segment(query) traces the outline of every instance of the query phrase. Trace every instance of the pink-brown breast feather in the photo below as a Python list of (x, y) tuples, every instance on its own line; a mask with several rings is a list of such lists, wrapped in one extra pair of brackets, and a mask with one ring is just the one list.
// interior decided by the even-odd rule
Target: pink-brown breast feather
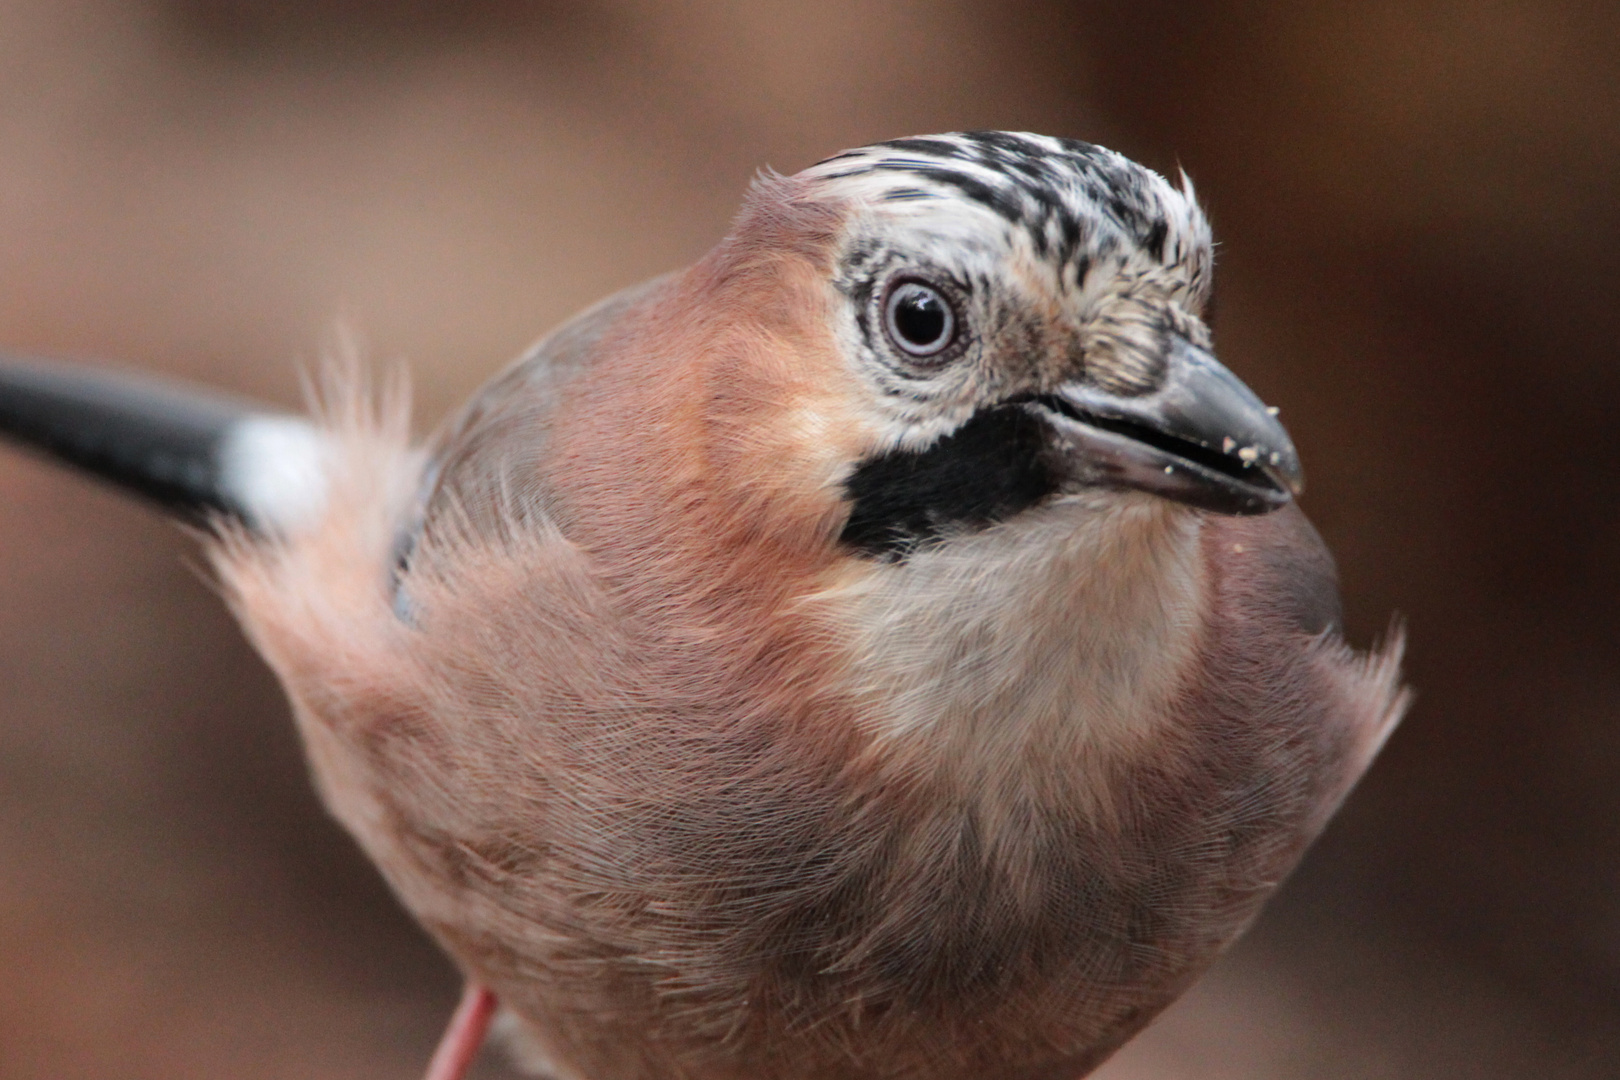
[(1357, 653), (1343, 642), (1337, 572), (1324, 542), (1297, 505), (1260, 517), (1210, 518), (1202, 540), (1219, 620), (1214, 624), (1205, 664), (1209, 669), (1228, 672), (1232, 697), (1281, 703), (1285, 707), (1276, 719), (1277, 729), (1314, 742), (1317, 779), (1312, 789), (1307, 841), (1316, 834), (1371, 761), (1408, 706), (1410, 697), (1399, 681), (1404, 639), (1398, 629), (1372, 653)]

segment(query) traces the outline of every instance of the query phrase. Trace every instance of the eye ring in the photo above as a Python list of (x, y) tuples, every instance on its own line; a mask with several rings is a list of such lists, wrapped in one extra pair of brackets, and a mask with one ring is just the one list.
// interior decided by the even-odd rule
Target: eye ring
[(900, 277), (890, 285), (883, 300), (882, 315), (885, 332), (891, 344), (904, 355), (913, 360), (939, 363), (961, 337), (962, 322), (948, 293), (943, 289), (925, 280), (914, 277)]

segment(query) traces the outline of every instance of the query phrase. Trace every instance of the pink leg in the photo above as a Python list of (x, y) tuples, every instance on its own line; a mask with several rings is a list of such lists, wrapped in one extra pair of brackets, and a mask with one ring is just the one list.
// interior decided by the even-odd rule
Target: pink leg
[(479, 1053), (496, 1006), (496, 1000), (491, 990), (472, 982), (467, 982), (458, 1005), (428, 1067), (425, 1080), (462, 1080)]

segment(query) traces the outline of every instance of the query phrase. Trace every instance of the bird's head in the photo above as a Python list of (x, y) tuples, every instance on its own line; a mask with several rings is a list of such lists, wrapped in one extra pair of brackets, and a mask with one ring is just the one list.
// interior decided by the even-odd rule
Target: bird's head
[[(892, 557), (948, 533), (990, 525), (1056, 498), (1100, 491), (1146, 491), (1183, 504), (1227, 514), (1261, 514), (1286, 504), (1303, 486), (1298, 455), (1275, 413), (1215, 359), (1203, 314), (1210, 294), (1212, 249), (1209, 227), (1186, 180), (1181, 187), (1115, 153), (1083, 142), (1026, 134), (982, 132), (896, 140), (839, 154), (791, 178), (762, 178), (720, 258), (730, 269), (768, 257), (777, 296), (763, 295), (756, 275), (741, 275), (750, 319), (772, 320), (772, 306), (799, 311), (830, 331), (839, 367), (821, 379), (847, 388), (813, 427), (833, 428), (848, 457), (841, 479), (851, 508), (840, 539), (870, 554)], [(800, 275), (781, 271), (785, 252), (799, 256)]]

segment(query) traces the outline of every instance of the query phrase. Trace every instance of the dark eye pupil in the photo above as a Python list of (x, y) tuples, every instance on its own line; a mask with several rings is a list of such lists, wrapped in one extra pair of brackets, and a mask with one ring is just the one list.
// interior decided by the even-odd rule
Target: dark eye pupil
[(891, 295), (888, 306), (889, 331), (896, 344), (906, 351), (919, 356), (940, 352), (952, 342), (955, 329), (955, 317), (948, 302), (937, 290), (917, 282), (907, 282), (899, 286)]
[(921, 346), (932, 344), (940, 338), (945, 330), (947, 315), (944, 305), (937, 295), (918, 290), (902, 298), (897, 302), (895, 316), (896, 327), (902, 337), (910, 343)]

